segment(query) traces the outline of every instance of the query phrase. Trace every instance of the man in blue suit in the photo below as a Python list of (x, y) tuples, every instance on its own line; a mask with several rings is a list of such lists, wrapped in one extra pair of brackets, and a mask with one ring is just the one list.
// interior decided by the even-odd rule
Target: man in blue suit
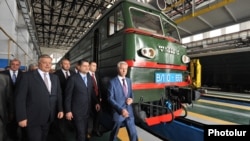
[(95, 105), (96, 110), (98, 111), (100, 110), (100, 106), (96, 98), (93, 83), (93, 81), (90, 75), (88, 75), (89, 69), (89, 62), (85, 60), (82, 60), (78, 61), (78, 73), (70, 77), (66, 85), (65, 94), (65, 107), (66, 119), (71, 120), (73, 120), (74, 125), (75, 123), (77, 137), (77, 141), (83, 141), (87, 140), (88, 119), (90, 115), (91, 109), (91, 104), (94, 103)]
[(128, 64), (124, 61), (120, 61), (117, 65), (118, 72), (118, 76), (110, 80), (110, 83), (108, 89), (108, 101), (111, 105), (113, 109), (113, 117), (114, 125), (110, 135), (110, 141), (117, 141), (117, 134), (121, 125), (125, 124), (126, 128), (127, 129), (130, 141), (136, 141), (138, 140), (137, 133), (135, 125), (133, 111), (132, 107), (133, 99), (132, 87), (132, 83), (130, 79), (126, 77), (128, 66)]

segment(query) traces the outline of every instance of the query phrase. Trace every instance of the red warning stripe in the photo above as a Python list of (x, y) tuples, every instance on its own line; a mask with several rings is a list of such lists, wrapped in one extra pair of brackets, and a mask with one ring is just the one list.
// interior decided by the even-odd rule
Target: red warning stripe
[(149, 89), (154, 89), (165, 88), (167, 86), (178, 86), (180, 87), (187, 86), (190, 84), (187, 82), (175, 82), (171, 83), (133, 83), (132, 85), (132, 89), (134, 90)]
[[(168, 122), (172, 121), (173, 120), (172, 117), (171, 113), (167, 113), (169, 114), (164, 114), (159, 116), (149, 117), (151, 118), (146, 118), (145, 120), (148, 126), (156, 125), (161, 123)], [(182, 112), (182, 109), (181, 109), (174, 111), (174, 120), (175, 118), (180, 116)]]
[(172, 69), (185, 71), (187, 70), (187, 66), (185, 65), (176, 65), (160, 64), (156, 63), (158, 62), (142, 61), (126, 60), (126, 63), (127, 61), (129, 67), (136, 67), (151, 68), (157, 68), (168, 69)]

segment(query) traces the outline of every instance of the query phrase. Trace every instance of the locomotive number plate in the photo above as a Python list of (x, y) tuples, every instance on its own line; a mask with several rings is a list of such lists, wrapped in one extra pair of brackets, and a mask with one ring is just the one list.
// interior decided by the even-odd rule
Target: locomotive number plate
[(159, 83), (174, 82), (182, 82), (183, 78), (181, 73), (162, 73), (158, 72), (156, 73), (155, 74), (155, 83)]

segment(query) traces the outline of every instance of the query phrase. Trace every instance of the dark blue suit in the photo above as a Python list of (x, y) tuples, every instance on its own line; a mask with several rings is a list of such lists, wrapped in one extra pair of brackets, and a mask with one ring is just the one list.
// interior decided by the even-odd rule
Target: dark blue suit
[[(120, 81), (118, 77), (116, 77), (110, 80), (110, 84), (108, 88), (108, 101), (111, 105), (113, 109), (113, 115), (114, 125), (112, 131), (110, 135), (110, 141), (116, 141), (117, 139), (117, 134), (121, 125), (124, 124), (125, 124), (126, 127), (129, 135), (130, 141), (137, 141), (137, 132), (135, 127), (133, 111), (132, 105), (127, 105), (126, 102), (127, 98), (133, 98), (132, 85), (131, 80), (128, 78), (126, 78), (127, 85), (128, 89), (128, 93), (126, 97), (125, 94), (123, 90), (123, 88)], [(121, 115), (122, 109), (126, 109), (129, 113), (129, 117), (127, 118), (125, 118)]]
[(80, 73), (77, 73), (69, 78), (66, 86), (65, 93), (65, 113), (72, 112), (73, 114), (73, 122), (75, 123), (77, 134), (77, 141), (84, 141), (86, 138), (87, 131), (88, 125), (88, 118), (90, 114), (91, 110), (91, 104), (92, 102), (97, 103), (97, 98), (96, 100), (93, 87), (93, 83), (92, 79), (90, 75), (86, 75), (87, 77), (87, 87), (85, 84)]
[[(43, 138), (46, 138), (48, 130), (49, 125), (54, 119), (57, 115), (58, 112), (63, 112), (62, 103), (61, 89), (59, 80), (57, 76), (53, 74), (49, 74), (51, 83), (51, 92), (49, 92), (42, 78), (37, 70), (32, 72), (23, 73), (19, 83), (17, 84), (16, 91), (15, 103), (16, 111), (16, 118), (18, 122), (27, 119), (28, 121), (27, 126), (27, 130), (29, 138), (32, 138), (32, 141), (38, 140), (39, 141)], [(40, 127), (44, 127), (42, 132), (39, 129)], [(41, 136), (42, 133), (42, 138)]]

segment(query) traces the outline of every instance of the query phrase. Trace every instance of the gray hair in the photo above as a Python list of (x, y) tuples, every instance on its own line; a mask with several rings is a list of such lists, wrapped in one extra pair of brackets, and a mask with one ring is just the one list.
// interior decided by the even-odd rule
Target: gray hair
[(119, 61), (117, 64), (117, 68), (120, 68), (121, 65), (124, 64), (128, 66), (127, 62), (123, 61)]

